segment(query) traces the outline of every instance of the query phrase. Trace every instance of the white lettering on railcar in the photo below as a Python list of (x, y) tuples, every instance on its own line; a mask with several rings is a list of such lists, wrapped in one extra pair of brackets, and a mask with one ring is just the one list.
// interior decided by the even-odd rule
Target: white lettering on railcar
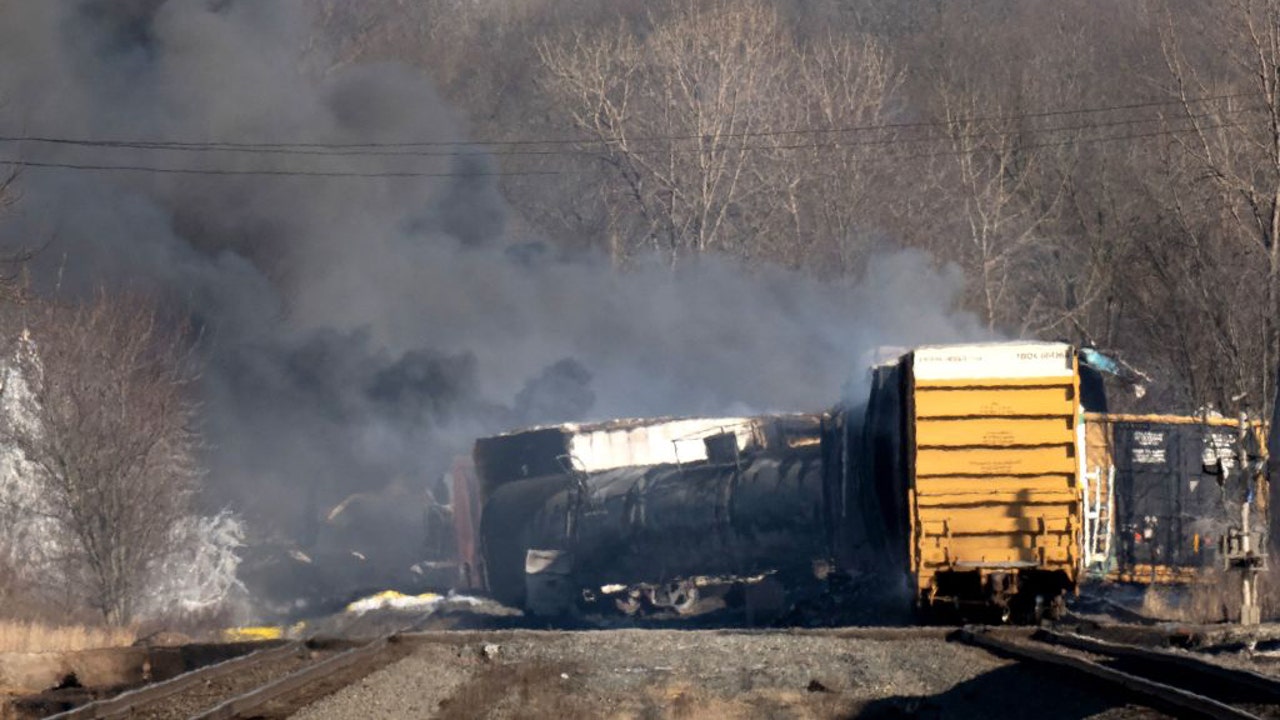
[(1165, 432), (1149, 431), (1135, 431), (1133, 435), (1134, 442), (1141, 446), (1150, 447), (1150, 446), (1163, 445), (1165, 437)]
[(1003, 378), (1070, 377), (1074, 371), (1073, 350), (1070, 345), (1055, 343), (997, 343), (989, 344), (954, 346), (929, 346), (918, 348), (913, 352), (913, 374), (918, 379), (931, 380)]
[(1133, 449), (1132, 458), (1134, 462), (1140, 464), (1166, 464), (1166, 450), (1163, 448), (1155, 448), (1137, 447)]
[(1207, 466), (1211, 466), (1220, 463), (1224, 469), (1230, 470), (1236, 468), (1236, 450), (1232, 445), (1233, 437), (1230, 433), (1212, 432), (1205, 436), (1205, 442), (1202, 452), (1202, 463)]

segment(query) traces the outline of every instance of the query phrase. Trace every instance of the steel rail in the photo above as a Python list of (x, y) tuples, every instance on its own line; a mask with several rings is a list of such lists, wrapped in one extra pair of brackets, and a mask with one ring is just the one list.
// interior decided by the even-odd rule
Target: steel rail
[(128, 716), (141, 707), (156, 703), (201, 683), (230, 675), (256, 665), (280, 659), (305, 650), (305, 645), (298, 640), (271, 648), (260, 650), (215, 664), (183, 673), (167, 680), (142, 687), (111, 698), (100, 700), (51, 716), (46, 720), (103, 720)]
[(1091, 660), (1067, 653), (1050, 645), (1040, 645), (998, 637), (992, 633), (976, 632), (968, 628), (958, 631), (957, 638), (965, 642), (1008, 657), (1069, 668), (1092, 678), (1104, 681), (1145, 699), (1156, 708), (1172, 712), (1175, 716), (1210, 718), (1217, 720), (1260, 720), (1257, 716), (1208, 697), (1107, 667)]
[(315, 664), (302, 668), (291, 674), (232, 698), (200, 714), (193, 716), (192, 720), (226, 720), (252, 713), (272, 702), (339, 672), (359, 662), (370, 659), (382, 652), (398, 635), (392, 635), (381, 637), (361, 646), (343, 652)]
[(1188, 654), (1111, 642), (1072, 633), (1059, 633), (1045, 630), (1034, 634), (1035, 639), (1096, 654), (1163, 664), (1211, 677), (1238, 690), (1255, 694), (1274, 704), (1280, 704), (1280, 679), (1242, 668), (1231, 668)]

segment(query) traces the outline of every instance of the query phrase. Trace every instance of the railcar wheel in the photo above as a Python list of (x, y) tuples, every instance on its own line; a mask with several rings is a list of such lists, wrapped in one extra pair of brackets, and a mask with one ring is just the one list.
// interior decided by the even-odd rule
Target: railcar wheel
[(628, 616), (635, 616), (640, 613), (643, 604), (638, 593), (628, 593), (623, 597), (615, 598), (615, 606), (618, 611)]
[(671, 596), (672, 606), (677, 613), (681, 615), (689, 615), (696, 611), (700, 598), (700, 594), (697, 587), (691, 584), (684, 584)]
[(1051, 622), (1055, 622), (1061, 620), (1066, 611), (1066, 602), (1065, 595), (1059, 594), (1047, 605), (1045, 612), (1045, 619)]

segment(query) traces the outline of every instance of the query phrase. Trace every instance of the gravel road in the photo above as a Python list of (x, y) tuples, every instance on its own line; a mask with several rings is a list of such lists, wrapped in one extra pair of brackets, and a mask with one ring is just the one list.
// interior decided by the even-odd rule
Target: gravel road
[(906, 718), (1146, 718), (1163, 717), (1149, 709), (1132, 706), (1053, 671), (1020, 665), (975, 648), (946, 641), (940, 634), (831, 632), (827, 633), (651, 630), (612, 630), (572, 632), (533, 631), (426, 633), (413, 637), (410, 655), (303, 709), (293, 717), (314, 720), (369, 718), (637, 718)]

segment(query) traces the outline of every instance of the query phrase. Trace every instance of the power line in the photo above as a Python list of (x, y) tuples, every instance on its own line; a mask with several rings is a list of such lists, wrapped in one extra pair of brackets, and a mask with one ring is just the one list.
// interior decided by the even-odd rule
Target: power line
[[(927, 138), (892, 138), (862, 141), (843, 142), (839, 141), (782, 145), (758, 146), (748, 149), (812, 149), (879, 146), (906, 145), (964, 140), (978, 140), (1003, 133), (999, 131), (985, 131), (954, 136), (938, 136)], [(1137, 125), (1166, 120), (1159, 117), (1110, 121), (1044, 128), (1025, 129), (1009, 133), (1011, 135), (1036, 135)], [(1210, 114), (1190, 115), (1170, 119), (1175, 122), (1209, 119), (1215, 116)], [(1172, 128), (1167, 130), (1153, 132), (1171, 134), (1194, 131), (1198, 128), (1194, 127)], [(1260, 109), (1256, 107), (1246, 107), (1224, 113), (1233, 114)], [(1230, 123), (1214, 127), (1236, 126), (1241, 123)], [(936, 154), (948, 154), (949, 151), (941, 151)], [(1032, 145), (1021, 147), (1026, 148), (1040, 147)], [(1071, 140), (1063, 142), (1070, 144)]]
[[(1186, 128), (1174, 130), (1164, 130), (1089, 138), (1079, 138), (1069, 139), (1057, 142), (1043, 143), (1021, 146), (1019, 150), (1031, 150), (1073, 146), (1074, 145), (1103, 144), (1113, 142), (1132, 140), (1150, 139), (1167, 136), (1171, 137), (1176, 135), (1203, 130), (1211, 130), (1243, 126), (1241, 122), (1224, 122), (1192, 128)], [(951, 150), (934, 153), (904, 154), (890, 155), (895, 159), (906, 160), (965, 154), (965, 150)]]
[(174, 174), (234, 176), (265, 176), (350, 178), (454, 178), (562, 175), (567, 173), (559, 171), (465, 172), (372, 171), (328, 171), (261, 169), (184, 168), (149, 166), (145, 165), (109, 165), (78, 163), (48, 162), (0, 158), (0, 165), (20, 167), (98, 171), (117, 171)]
[[(330, 178), (444, 178), (489, 177), (552, 176), (583, 174), (577, 171), (550, 170), (546, 171), (452, 172), (386, 171), (335, 171), (256, 169), (182, 168), (141, 165), (110, 165), (75, 163), (47, 162), (0, 158), (0, 165), (19, 167), (97, 171), (144, 172), (148, 173), (225, 176), (323, 177)], [(1020, 146), (1020, 150), (1029, 150), (1094, 144), (1172, 136), (1184, 133), (1242, 126), (1241, 122), (1225, 122), (1205, 126), (1086, 138), (1071, 138), (1061, 141)], [(970, 151), (953, 149), (920, 153), (889, 153), (883, 156), (890, 159), (907, 160), (962, 155)], [(789, 147), (818, 149), (843, 147), (849, 144), (829, 142), (800, 145)]]
[[(48, 136), (0, 136), (0, 143), (33, 143), (95, 147), (200, 151), (271, 151), (290, 150), (309, 151), (407, 149), (441, 147), (473, 147), (594, 144), (602, 141), (598, 138), (529, 138), (506, 140), (491, 139), (435, 141), (348, 143), (332, 142), (261, 142), (181, 141), (74, 138)], [(741, 131), (719, 134), (718, 138), (762, 137), (850, 133), (932, 128), (950, 128), (967, 123), (984, 122), (1003, 122), (1144, 109), (1184, 104), (1182, 99), (1166, 99), (1123, 104), (1000, 115), (960, 117), (948, 120), (872, 124), (823, 128), (802, 128), (775, 130)], [(704, 139), (706, 134), (690, 133), (629, 138), (617, 137), (604, 138), (603, 142), (654, 142)], [(1259, 96), (1256, 91), (1187, 98), (1185, 104), (1196, 104)], [(549, 154), (555, 151), (530, 151), (526, 154)], [(477, 152), (465, 154), (502, 154)]]
[[(217, 152), (248, 153), (258, 155), (371, 158), (376, 157), (516, 157), (537, 156), (594, 157), (594, 153), (587, 150), (569, 149), (470, 151), (405, 149), (391, 150), (366, 150), (335, 148), (306, 149), (294, 147), (237, 148), (200, 145), (170, 147), (162, 143), (95, 143), (90, 147), (191, 152), (203, 153)], [(1001, 133), (997, 129), (951, 136), (941, 135), (916, 138), (883, 138), (847, 141), (815, 141), (799, 143), (689, 148), (674, 148), (671, 152), (686, 153), (732, 150), (759, 151), (816, 149), (924, 144), (967, 139), (980, 139)], [(1180, 123), (1213, 117), (1210, 113), (1188, 116), (1134, 118), (1017, 130), (1019, 135), (1037, 135), (1138, 125), (1164, 121)], [(1223, 113), (1234, 114), (1263, 109), (1257, 106), (1243, 106)], [(58, 144), (82, 146), (87, 144), (79, 141), (59, 140)], [(17, 142), (0, 136), (0, 142)], [(482, 174), (453, 172), (447, 175)], [(341, 175), (359, 175), (353, 171)], [(315, 175), (323, 175), (324, 171), (315, 171)], [(380, 171), (377, 175), (389, 174)]]

